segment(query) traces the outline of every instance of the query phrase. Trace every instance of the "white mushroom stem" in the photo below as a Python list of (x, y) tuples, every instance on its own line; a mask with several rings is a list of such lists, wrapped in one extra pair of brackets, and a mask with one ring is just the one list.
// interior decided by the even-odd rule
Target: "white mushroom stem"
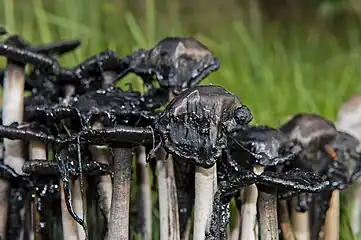
[(263, 187), (258, 189), (258, 200), (257, 204), (258, 206), (259, 220), (258, 222), (260, 226), (260, 238), (262, 239), (279, 240), (278, 228), (277, 199), (277, 190), (267, 187), (268, 189), (262, 186)]
[[(78, 235), (78, 228), (79, 228), (77, 223), (72, 217), (69, 212), (67, 208), (65, 195), (63, 183), (60, 180), (59, 191), (60, 189), (61, 201), (62, 223), (63, 231), (63, 235), (64, 239), (76, 240), (80, 239)], [(72, 188), (73, 186), (72, 193), (72, 201), (71, 205), (73, 202), (77, 203), (74, 205), (74, 211), (78, 214), (83, 212), (83, 208), (79, 207), (79, 203), (78, 201), (80, 196), (80, 200), (81, 198), (81, 192), (79, 191), (79, 187), (80, 183), (77, 185), (73, 180)], [(75, 90), (74, 86), (70, 85), (66, 85), (65, 88), (65, 96), (63, 102), (64, 105), (67, 105), (75, 91)], [(79, 182), (79, 180), (76, 181)]]
[[(331, 195), (330, 201), (329, 204), (329, 208), (327, 209), (324, 226), (323, 232), (324, 234), (324, 239), (337, 240), (339, 239), (339, 227), (340, 203), (339, 192), (338, 190), (334, 190)], [(326, 144), (325, 149), (326, 151), (335, 162), (337, 159), (337, 154), (334, 150), (333, 148)]]
[(242, 205), (241, 212), (241, 221), (240, 240), (256, 240), (255, 231), (256, 220), (257, 212), (257, 201), (258, 195), (257, 186), (253, 184), (244, 188), (244, 201)]
[(339, 208), (340, 206), (339, 190), (335, 190), (332, 192), (332, 196), (331, 196), (329, 209), (327, 210), (324, 227), (324, 238), (322, 239), (333, 240), (338, 240), (339, 238), (339, 220), (340, 214), (339, 216), (340, 210)]
[(259, 222), (257, 220), (256, 218), (256, 220), (254, 230), (255, 238), (256, 240), (260, 239), (259, 234)]
[(130, 203), (131, 183), (132, 161), (132, 147), (115, 147), (114, 150), (114, 169), (113, 190), (109, 226), (107, 240), (129, 240), (129, 225)]
[(252, 185), (245, 187), (244, 191), (245, 195), (244, 202), (242, 206), (241, 213), (241, 225), (240, 240), (254, 240), (256, 239), (255, 234), (255, 229), (257, 210), (257, 200), (258, 194), (257, 187), (254, 183)]
[(42, 143), (37, 141), (30, 141), (29, 146), (29, 151), (30, 159), (33, 160), (47, 160), (47, 150), (45, 144)]
[(174, 171), (173, 158), (170, 154), (167, 160), (167, 193), (169, 202), (168, 209), (168, 214), (169, 220), (168, 218), (169, 226), (170, 226), (172, 230), (169, 234), (169, 239), (172, 240), (180, 240), (180, 232), (178, 208), (177, 196), (177, 192), (176, 188)]
[(146, 162), (146, 150), (144, 146), (140, 146), (136, 149), (137, 163), (137, 178), (138, 182), (137, 201), (137, 209), (139, 210), (137, 216), (137, 225), (139, 225), (138, 230), (143, 240), (150, 240), (152, 237), (152, 200), (148, 166)]
[(197, 166), (195, 170), (195, 193), (194, 216), (194, 223), (193, 240), (205, 240), (205, 234), (208, 230), (210, 226), (210, 222), (211, 218), (214, 195), (217, 189), (217, 168), (215, 163), (215, 165), (207, 169)]
[[(169, 153), (167, 160), (166, 157), (166, 153), (164, 149), (160, 148), (156, 154), (157, 163), (158, 179), (159, 206), (160, 222), (160, 240), (180, 240), (180, 232), (178, 212), (177, 196), (174, 173), (173, 158)], [(173, 93), (169, 90), (169, 100), (173, 99)]]
[(294, 232), (294, 235), (297, 240), (309, 240), (311, 235), (310, 232), (309, 219), (309, 215), (308, 211), (304, 212), (297, 212), (296, 209), (296, 201), (295, 197), (292, 202), (291, 216), (291, 220)]
[(280, 222), (280, 226), (282, 234), (284, 240), (295, 240), (294, 234), (293, 233), (293, 229), (292, 227), (288, 209), (287, 202), (286, 200), (280, 200), (278, 204), (278, 209)]
[(167, 179), (166, 181), (167, 175), (167, 168), (165, 156), (165, 152), (163, 148), (161, 148), (157, 151), (156, 155), (157, 161), (158, 183), (159, 207), (160, 229), (160, 240), (167, 240), (168, 238), (169, 231), (168, 214), (168, 196)]
[[(99, 182), (97, 186), (97, 189), (99, 197), (99, 204), (102, 211), (105, 215), (106, 219), (106, 222), (109, 223), (112, 194), (112, 179), (110, 175), (103, 175), (99, 177)], [(108, 148), (106, 145), (102, 146), (98, 145), (97, 145), (88, 146), (94, 160), (100, 163), (109, 165), (109, 161)], [(93, 129), (99, 129), (103, 128), (103, 126), (100, 122), (96, 122), (92, 125)]]
[[(99, 182), (97, 186), (97, 190), (99, 197), (99, 206), (101, 210), (105, 214), (106, 222), (109, 225), (112, 194), (112, 180), (111, 176), (107, 175), (99, 176)], [(108, 150), (107, 146), (103, 145), (103, 146), (97, 145), (99, 146), (93, 145), (89, 147), (89, 148), (93, 157), (96, 161), (100, 163), (109, 165)], [(106, 71), (101, 74), (103, 75), (102, 86), (103, 88), (107, 88), (113, 84), (117, 74), (111, 71)], [(95, 122), (92, 127), (95, 129), (100, 129), (104, 126), (99, 122)]]
[(68, 210), (66, 205), (66, 201), (64, 193), (64, 187), (62, 182), (60, 181), (59, 187), (61, 199), (61, 205), (62, 221), (63, 239), (72, 240), (81, 240), (78, 238), (77, 227), (77, 222), (73, 219)]
[[(5, 71), (5, 75), (3, 85), (3, 117), (2, 125), (9, 125), (12, 123), (16, 122), (20, 124), (23, 122), (24, 102), (24, 86), (25, 80), (24, 67), (16, 64), (8, 60)], [(3, 139), (4, 149), (4, 164), (6, 164), (13, 168), (18, 174), (22, 174), (22, 167), (24, 163), (23, 146), (23, 142), (20, 140), (15, 140)], [(8, 210), (8, 190), (9, 186), (7, 182), (3, 180), (0, 180), (0, 216), (2, 216), (0, 222), (0, 239), (6, 239), (6, 232), (7, 218), (6, 218)]]
[(332, 196), (331, 196), (329, 209), (327, 210), (324, 227), (324, 239), (337, 240), (339, 239), (339, 228), (340, 208), (340, 193), (337, 189), (332, 192)]
[(171, 156), (172, 155), (168, 155), (168, 159), (166, 159), (166, 153), (163, 148), (159, 148), (156, 153), (157, 162), (158, 180), (159, 203), (160, 225), (160, 240), (166, 240), (171, 239), (178, 240), (180, 239), (178, 211), (177, 197), (176, 190), (174, 175), (173, 160)]
[[(40, 142), (36, 141), (30, 141), (29, 144), (29, 154), (30, 160), (42, 160), (46, 161), (47, 159), (47, 152), (46, 145)], [(37, 197), (36, 194), (33, 202), (32, 205), (32, 211), (33, 221), (32, 219), (33, 226), (33, 230), (30, 234), (30, 239), (41, 239), (41, 234), (38, 233), (37, 229), (39, 228), (40, 224), (40, 216), (37, 210)]]
[[(257, 223), (257, 206), (258, 192), (256, 184), (251, 185), (244, 188), (244, 202), (241, 209), (241, 229), (240, 240), (254, 240), (258, 239), (258, 229), (256, 229)], [(253, 170), (255, 174), (259, 175), (263, 173), (265, 167), (256, 165)]]

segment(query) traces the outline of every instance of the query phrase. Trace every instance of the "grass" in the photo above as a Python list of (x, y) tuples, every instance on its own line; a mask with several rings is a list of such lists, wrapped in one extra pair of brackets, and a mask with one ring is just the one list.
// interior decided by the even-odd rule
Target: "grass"
[[(251, 108), (254, 115), (254, 123), (278, 126), (286, 120), (287, 116), (299, 112), (314, 112), (334, 121), (340, 104), (352, 95), (360, 91), (359, 77), (361, 73), (360, 65), (361, 60), (360, 29), (356, 23), (346, 25), (342, 38), (336, 37), (327, 30), (322, 23), (315, 22), (312, 26), (304, 27), (296, 24), (285, 27), (276, 22), (268, 22), (264, 20), (254, 1), (246, 1), (241, 7), (232, 0), (227, 1), (221, 4), (214, 1), (196, 0), (193, 6), (170, 0), (157, 1), (153, 0), (123, 1), (81, 0), (56, 0), (52, 1), (36, 0), (1, 0), (0, 5), (0, 24), (5, 26), (11, 33), (19, 34), (32, 43), (43, 43), (60, 39), (77, 38), (82, 39), (82, 47), (73, 54), (62, 58), (61, 63), (66, 66), (73, 66), (83, 59), (107, 48), (118, 51), (120, 55), (125, 55), (138, 48), (146, 48), (151, 47), (162, 38), (169, 35), (191, 35), (206, 44), (221, 61), (221, 69), (209, 77), (204, 83), (220, 84), (238, 95), (243, 102)], [(346, 206), (347, 198), (342, 197), (341, 239), (351, 239)], [(157, 221), (154, 221), (154, 236), (157, 240)], [(133, 77), (128, 77), (129, 81), (140, 83)], [(5, 64), (2, 58), (0, 65)]]

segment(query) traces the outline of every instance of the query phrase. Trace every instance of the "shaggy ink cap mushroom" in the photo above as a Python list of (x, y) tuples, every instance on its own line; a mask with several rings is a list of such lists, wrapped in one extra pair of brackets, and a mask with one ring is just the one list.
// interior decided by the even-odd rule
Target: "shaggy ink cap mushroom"
[[(317, 193), (326, 189), (330, 190), (333, 184), (324, 173), (329, 169), (328, 161), (322, 160), (322, 154), (326, 153), (325, 148), (328, 145), (337, 137), (337, 130), (333, 123), (316, 114), (310, 113), (299, 113), (294, 116), (288, 121), (280, 127), (280, 130), (288, 136), (290, 140), (301, 145), (303, 150), (302, 151), (297, 158), (288, 165), (283, 167), (282, 171), (285, 173), (290, 173), (289, 178), (297, 178), (302, 177), (302, 172), (308, 172), (309, 175), (314, 175), (324, 180), (323, 185), (319, 187)], [(310, 198), (308, 193), (312, 191), (304, 191), (307, 193), (300, 195), (296, 193), (298, 192), (286, 191), (278, 195), (283, 199), (288, 199), (296, 194), (298, 199), (296, 207), (296, 211), (306, 211), (310, 203)], [(313, 184), (313, 180), (308, 183)], [(312, 179), (309, 176), (308, 179)]]
[(144, 126), (150, 123), (153, 118), (152, 110), (153, 110), (161, 106), (156, 102), (152, 102), (152, 99), (143, 96), (138, 92), (122, 91), (120, 88), (113, 88), (103, 89), (86, 93), (79, 96), (80, 97), (75, 98), (73, 104), (71, 104), (72, 108), (76, 109), (80, 112), (85, 124), (89, 126), (100, 117), (104, 117), (108, 121), (103, 124), (112, 126), (116, 123), (121, 124)]
[[(34, 54), (40, 58), (42, 56), (46, 58), (49, 57), (59, 57), (64, 55), (74, 50), (80, 46), (81, 42), (75, 39), (73, 40), (66, 40), (39, 45), (35, 46), (31, 44), (20, 36), (16, 35), (10, 35), (4, 42), (5, 46), (10, 45), (14, 48), (13, 51), (17, 50), (23, 52), (23, 54)], [(57, 82), (51, 82), (51, 79), (42, 72), (39, 67), (33, 66), (29, 74), (25, 76), (25, 90), (31, 91), (36, 98), (39, 98), (39, 95), (46, 94), (48, 99), (58, 99), (57, 93), (60, 93), (61, 89), (57, 88)], [(16, 61), (26, 64), (27, 62), (23, 60), (23, 56), (12, 57)], [(52, 91), (53, 95), (49, 96)], [(29, 60), (29, 64), (33, 63)], [(2, 71), (1, 75), (5, 74)], [(2, 81), (0, 84), (3, 85)]]
[(139, 50), (131, 57), (129, 70), (137, 73), (150, 74), (155, 76), (161, 87), (171, 89), (173, 93), (178, 94), (182, 91), (190, 87), (196, 86), (200, 81), (206, 77), (212, 72), (217, 70), (220, 66), (218, 59), (214, 57), (209, 49), (200, 42), (193, 38), (189, 37), (167, 37), (159, 42), (153, 49), (147, 50)]
[[(229, 155), (232, 159), (237, 160), (237, 164), (241, 167), (249, 168), (255, 165), (259, 165), (267, 167), (273, 167), (291, 163), (297, 159), (302, 150), (301, 146), (289, 140), (287, 136), (277, 129), (262, 125), (260, 126), (252, 126), (236, 131), (229, 135), (228, 148)], [(284, 172), (271, 171), (266, 169), (262, 174), (257, 176), (257, 182), (261, 184), (271, 186), (281, 190), (299, 191), (314, 192), (318, 192), (328, 186), (328, 182), (326, 182), (319, 176), (309, 171), (300, 169), (294, 169)], [(248, 159), (244, 162), (240, 162), (239, 159)]]
[[(114, 123), (120, 123), (116, 121), (121, 120), (123, 124), (135, 125), (142, 114), (147, 110), (142, 108), (147, 106), (143, 103), (142, 95), (132, 92), (123, 92), (119, 89), (115, 88), (105, 90), (101, 90), (91, 93), (84, 94), (71, 102), (69, 106), (56, 105), (39, 107), (33, 111), (37, 115), (39, 119), (44, 119), (44, 115), (48, 117), (50, 123), (55, 123), (63, 119), (69, 118), (78, 119), (81, 127), (78, 133), (72, 134), (69, 138), (77, 141), (75, 145), (78, 147), (80, 139), (85, 143), (93, 143), (92, 140), (99, 141), (103, 139), (105, 143), (110, 143), (109, 139), (113, 139), (127, 146), (136, 142), (136, 144), (144, 140), (144, 128), (125, 128), (121, 126), (99, 130), (95, 130), (91, 129), (91, 124), (95, 116), (104, 116), (108, 118), (109, 122)], [(63, 182), (69, 183), (69, 169), (66, 165), (70, 164), (69, 157), (66, 147), (65, 150), (55, 151), (58, 167), (62, 166), (62, 171), (59, 172)], [(83, 167), (91, 168), (93, 172), (98, 170), (101, 171), (105, 167), (94, 162), (94, 164), (82, 164)], [(69, 211), (71, 211), (71, 203), (68, 201), (71, 196), (69, 188), (69, 184), (64, 184), (66, 201)], [(38, 136), (40, 132), (26, 131), (25, 129), (23, 137), (28, 138), (31, 132)], [(82, 220), (72, 213), (73, 218), (78, 222), (82, 224)], [(73, 121), (68, 126), (70, 130), (77, 121)], [(131, 115), (134, 119), (125, 119), (121, 116), (127, 116)], [(133, 138), (135, 133), (139, 137)], [(58, 147), (63, 147), (63, 144)], [(43, 167), (38, 165), (38, 168)], [(53, 135), (54, 141), (56, 139)], [(85, 145), (81, 144), (79, 147)], [(56, 135), (60, 136), (60, 133)]]
[[(69, 40), (58, 43), (52, 43), (44, 47), (41, 46), (24, 48), (18, 47), (11, 44), (0, 43), (0, 54), (3, 56), (23, 64), (28, 64), (33, 66), (33, 68), (37, 69), (42, 76), (47, 78), (47, 79), (55, 81), (58, 86), (71, 85), (75, 86), (77, 92), (83, 93), (90, 90), (96, 90), (102, 85), (99, 80), (99, 79), (103, 80), (103, 73), (107, 71), (114, 72), (114, 81), (109, 81), (111, 84), (115, 82), (123, 71), (124, 73), (128, 67), (127, 57), (124, 59), (120, 58), (116, 52), (110, 50), (106, 50), (90, 57), (71, 69), (61, 67), (60, 63), (53, 57), (57, 54), (60, 55), (75, 49), (80, 44), (75, 40)], [(44, 55), (46, 53), (53, 56), (51, 56)]]
[[(233, 193), (246, 186), (252, 184), (251, 186), (246, 188), (243, 210), (242, 221), (248, 221), (252, 222), (256, 217), (256, 212), (252, 210), (257, 203), (253, 196), (257, 196), (257, 189), (254, 184), (261, 184), (265, 185), (272, 190), (264, 207), (258, 212), (263, 219), (260, 224), (261, 230), (270, 228), (273, 229), (272, 233), (275, 234), (277, 227), (277, 220), (272, 211), (275, 202), (277, 201), (276, 196), (276, 191), (280, 186), (276, 183), (283, 180), (282, 174), (268, 176), (267, 171), (264, 172), (264, 167), (270, 167), (284, 163), (293, 159), (301, 150), (300, 146), (296, 145), (288, 141), (288, 138), (278, 130), (267, 126), (247, 126), (249, 127), (239, 128), (229, 133), (227, 142), (228, 146), (226, 150), (227, 158), (222, 160), (217, 166), (219, 183), (218, 194), (220, 194), (217, 204), (223, 203), (223, 209), (213, 213), (213, 217), (214, 221), (212, 226), (223, 229), (221, 235), (225, 235), (226, 226), (229, 220), (229, 211), (228, 207)], [(242, 226), (242, 238), (246, 238), (249, 231), (255, 226), (246, 224)], [(287, 186), (281, 185), (282, 189), (286, 187), (295, 190), (292, 186), (300, 183), (296, 181), (290, 181)], [(219, 215), (223, 215), (224, 219), (221, 221), (217, 220)], [(264, 196), (265, 193), (261, 192), (259, 196)], [(218, 237), (215, 230), (212, 234)], [(213, 207), (217, 210), (217, 205)], [(269, 220), (264, 221), (265, 217)]]
[(171, 154), (190, 161), (203, 168), (209, 168), (213, 166), (220, 157), (224, 148), (226, 147), (226, 139), (225, 135), (226, 129), (232, 129), (238, 127), (234, 112), (235, 110), (243, 107), (242, 111), (245, 119), (252, 119), (252, 114), (248, 108), (244, 108), (238, 97), (220, 86), (212, 85), (204, 85), (194, 87), (184, 91), (170, 102), (162, 113), (156, 117), (154, 124), (155, 130), (161, 137), (165, 150)]
[(320, 161), (326, 166), (320, 174), (326, 177), (331, 183), (331, 188), (313, 197), (311, 206), (317, 206), (312, 209), (311, 213), (312, 225), (312, 233), (313, 239), (316, 239), (321, 231), (323, 225), (326, 225), (329, 220), (326, 212), (335, 206), (330, 205), (330, 201), (337, 201), (333, 194), (333, 190), (343, 190), (347, 188), (349, 184), (350, 184), (360, 176), (360, 161), (359, 142), (356, 138), (349, 134), (338, 130), (335, 140), (334, 138), (321, 153)]
[(242, 154), (244, 151), (247, 155), (249, 154), (248, 160), (251, 165), (255, 164), (267, 167), (268, 166), (274, 166), (278, 165), (283, 164), (294, 159), (302, 150), (300, 146), (289, 141), (286, 135), (281, 132), (280, 130), (272, 128), (268, 126), (251, 126), (242, 130), (234, 132), (230, 135), (233, 141), (234, 146), (231, 146), (231, 148), (240, 150), (242, 152), (237, 151), (234, 153), (238, 154)]
[(72, 39), (68, 40), (63, 40), (58, 42), (54, 42), (43, 45), (37, 46), (30, 46), (28, 50), (42, 54), (49, 56), (53, 55), (57, 56), (61, 56), (70, 52), (74, 51), (81, 45), (81, 41), (76, 39)]
[(32, 45), (27, 41), (20, 36), (18, 35), (10, 35), (4, 42), (5, 44), (9, 44), (28, 51), (49, 56), (54, 56), (52, 55), (61, 56), (75, 50), (79, 47), (81, 43), (80, 40), (74, 39), (68, 40), (64, 40), (57, 42), (53, 42), (45, 44), (39, 45)]
[(280, 130), (288, 136), (290, 140), (298, 143), (303, 147), (301, 148), (314, 151), (321, 146), (325, 145), (331, 141), (336, 137), (337, 131), (335, 125), (330, 121), (316, 114), (310, 113), (300, 113), (295, 115), (287, 122), (280, 127)]
[(317, 174), (328, 168), (328, 161), (320, 161), (321, 153), (324, 152), (325, 146), (332, 142), (337, 137), (337, 130), (334, 124), (326, 119), (316, 114), (310, 113), (300, 113), (297, 114), (287, 122), (280, 127), (280, 130), (288, 136), (290, 140), (301, 145), (303, 150), (297, 158), (292, 163), (290, 167), (295, 168), (307, 169)]

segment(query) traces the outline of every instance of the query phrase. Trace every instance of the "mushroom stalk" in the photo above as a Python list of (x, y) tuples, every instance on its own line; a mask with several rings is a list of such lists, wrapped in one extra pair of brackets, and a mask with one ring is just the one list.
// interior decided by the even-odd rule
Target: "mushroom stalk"
[(113, 190), (112, 197), (110, 218), (107, 239), (111, 240), (115, 240), (119, 239), (124, 240), (129, 240), (129, 225), (130, 203), (131, 180), (132, 162), (132, 147), (115, 147), (114, 150), (114, 169)]
[[(46, 161), (47, 159), (47, 152), (46, 145), (40, 142), (36, 141), (30, 141), (29, 146), (29, 156), (31, 160), (42, 160)], [(32, 222), (33, 228), (32, 232), (29, 233), (30, 237), (30, 239), (35, 239), (39, 240), (42, 239), (42, 235), (38, 232), (38, 228), (40, 225), (40, 216), (38, 211), (37, 210), (37, 204), (38, 200), (36, 194), (34, 200), (32, 203), (32, 215), (33, 217)]]
[[(103, 175), (99, 177), (99, 182), (97, 186), (97, 190), (99, 197), (99, 206), (101, 210), (104, 214), (106, 221), (105, 219), (107, 225), (109, 225), (112, 194), (112, 180), (111, 176), (107, 175)], [(104, 164), (110, 164), (109, 160), (108, 149), (106, 145), (93, 145), (89, 147), (89, 148), (94, 159), (98, 162)], [(109, 87), (113, 83), (116, 76), (115, 72), (110, 71), (106, 71), (102, 73), (103, 77), (102, 83), (102, 87), (105, 88)], [(92, 127), (94, 129), (103, 129), (103, 124), (99, 122), (95, 122)]]
[(339, 194), (340, 194), (338, 190), (334, 190), (332, 193), (332, 197), (331, 197), (329, 209), (327, 210), (326, 215), (324, 229), (324, 239), (334, 240), (338, 240), (339, 238), (339, 216), (340, 218), (339, 211), (340, 203)]
[[(329, 204), (329, 207), (326, 213), (326, 215), (324, 227), (324, 239), (337, 240), (339, 239), (339, 216), (340, 206), (339, 191), (337, 190), (332, 191), (332, 192)], [(333, 149), (327, 145), (325, 147), (327, 152), (332, 158), (335, 162), (337, 159), (337, 155)]]
[[(157, 163), (158, 177), (158, 192), (163, 194), (159, 194), (159, 200), (160, 222), (161, 229), (160, 238), (162, 240), (166, 240), (170, 239), (179, 240), (180, 238), (180, 229), (179, 224), (178, 209), (176, 187), (175, 182), (173, 162), (173, 158), (169, 154), (169, 158), (165, 160), (166, 154), (164, 149), (160, 149), (158, 153)], [(168, 98), (170, 100), (174, 98), (173, 92), (169, 91)], [(165, 190), (161, 193), (160, 189)], [(172, 229), (171, 232), (167, 230)]]
[(260, 239), (259, 234), (259, 221), (258, 223), (257, 218), (256, 220), (254, 230), (255, 234), (255, 238), (256, 240)]
[(61, 199), (61, 207), (62, 219), (63, 239), (75, 240), (79, 240), (77, 232), (77, 225), (76, 221), (72, 218), (67, 208), (66, 204), (66, 200), (64, 192), (64, 186), (62, 182), (60, 181), (59, 187)]
[(174, 171), (173, 158), (170, 154), (167, 160), (167, 192), (169, 204), (168, 206), (168, 210), (169, 214), (168, 215), (169, 219), (168, 221), (170, 226), (172, 230), (170, 233), (169, 239), (180, 240), (180, 232), (179, 219), (178, 210), (177, 195)]
[[(9, 125), (12, 123), (16, 122), (20, 124), (23, 120), (24, 104), (24, 88), (25, 80), (24, 65), (16, 63), (8, 59), (5, 71), (5, 74), (3, 86), (3, 117), (2, 125)], [(23, 142), (20, 140), (15, 140), (3, 139), (4, 149), (4, 164), (8, 165), (14, 169), (18, 174), (22, 174), (22, 167), (24, 162), (23, 149)], [(0, 222), (0, 239), (6, 239), (6, 232), (7, 218), (6, 218), (8, 210), (8, 191), (9, 185), (5, 180), (0, 180), (0, 215), (2, 216)]]
[(166, 154), (163, 148), (161, 148), (157, 151), (156, 156), (157, 160), (158, 182), (159, 203), (160, 227), (160, 240), (167, 240), (168, 238), (169, 231), (168, 218), (168, 195), (167, 190), (168, 192), (166, 177), (166, 161), (165, 156)]
[[(102, 212), (103, 212), (106, 219), (106, 223), (108, 224), (109, 223), (110, 215), (111, 204), (112, 194), (112, 179), (110, 175), (101, 175), (103, 176), (99, 176), (99, 182), (97, 185), (97, 189), (99, 197), (99, 206)], [(108, 149), (106, 145), (92, 145), (88, 147), (90, 151), (94, 160), (100, 163), (105, 164), (109, 164), (108, 151)], [(95, 129), (100, 129), (104, 126), (99, 122), (95, 122), (92, 128)]]
[(244, 204), (242, 205), (241, 216), (241, 223), (240, 240), (254, 240), (256, 239), (255, 234), (255, 229), (257, 210), (257, 201), (258, 195), (257, 186), (254, 184), (251, 185), (244, 188)]
[(260, 231), (260, 235), (261, 239), (278, 240), (279, 236), (278, 231), (277, 204), (277, 193), (276, 189), (270, 188), (272, 189), (266, 189), (266, 187), (258, 186), (258, 207), (259, 217)]
[(296, 206), (294, 202), (292, 202), (293, 206), (292, 205), (291, 216), (291, 220), (294, 231), (295, 238), (298, 240), (309, 240), (310, 238), (309, 216), (309, 215), (308, 211), (304, 212), (297, 212), (296, 210)]
[(157, 152), (157, 159), (158, 181), (159, 202), (160, 226), (161, 226), (160, 233), (160, 240), (166, 240), (170, 239), (179, 240), (180, 237), (178, 211), (177, 196), (174, 175), (173, 160), (171, 156), (172, 155), (168, 155), (168, 159), (166, 159), (166, 153), (164, 149), (160, 148)]
[(280, 226), (282, 234), (283, 239), (286, 240), (295, 240), (295, 236), (294, 236), (290, 218), (288, 210), (287, 201), (285, 200), (280, 200), (278, 205), (278, 209), (280, 221)]
[[(80, 238), (79, 232), (79, 228), (77, 223), (71, 216), (67, 208), (63, 182), (60, 181), (59, 190), (60, 190), (61, 200), (62, 223), (63, 231), (63, 238), (66, 239), (75, 240), (79, 240)], [(78, 214), (83, 212), (81, 205), (79, 208), (79, 204), (78, 202), (80, 190), (78, 186), (81, 185), (74, 182), (76, 181), (73, 181), (73, 190), (72, 188), (73, 201), (77, 203), (74, 206), (74, 211)], [(63, 102), (63, 104), (67, 105), (75, 91), (75, 90), (74, 86), (70, 85), (66, 85), (65, 88), (65, 96)], [(78, 180), (75, 182), (79, 182)], [(80, 198), (81, 200), (81, 195)]]
[[(257, 221), (257, 206), (258, 192), (256, 184), (253, 184), (244, 188), (244, 204), (242, 205), (241, 216), (241, 228), (240, 239), (243, 240), (253, 240), (258, 239), (258, 233), (257, 235), (258, 230), (256, 228), (257, 224), (256, 219)], [(264, 167), (255, 165), (253, 170), (255, 174), (259, 175), (263, 173), (264, 169)]]
[(194, 225), (193, 240), (205, 240), (205, 233), (208, 229), (210, 225), (211, 216), (213, 209), (212, 210), (214, 195), (217, 189), (217, 169), (216, 164), (210, 168), (206, 169), (198, 166), (196, 166), (195, 171), (195, 193), (194, 216)]
[(142, 239), (146, 240), (150, 240), (152, 236), (152, 198), (150, 185), (149, 178), (149, 170), (146, 161), (146, 150), (144, 146), (140, 146), (136, 149), (137, 163), (137, 168), (136, 166), (137, 172), (138, 189), (137, 196), (137, 209), (139, 210), (137, 214), (137, 227)]

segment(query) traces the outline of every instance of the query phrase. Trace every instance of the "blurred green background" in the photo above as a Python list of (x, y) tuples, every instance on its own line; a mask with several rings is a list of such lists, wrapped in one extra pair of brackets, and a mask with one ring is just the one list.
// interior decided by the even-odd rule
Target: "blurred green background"
[[(219, 1), (215, 0), (37, 0), (0, 0), (0, 24), (5, 26), (10, 33), (20, 34), (27, 40), (35, 44), (44, 43), (61, 39), (78, 38), (82, 40), (82, 45), (74, 54), (63, 57), (61, 61), (64, 66), (72, 66), (91, 55), (108, 48), (118, 51), (119, 55), (123, 56), (138, 48), (151, 48), (162, 38), (171, 35), (182, 35), (193, 36), (208, 46), (221, 61), (221, 67), (219, 71), (211, 75), (204, 83), (220, 84), (238, 95), (245, 104), (249, 106), (254, 114), (254, 122), (278, 126), (286, 120), (287, 116), (299, 112), (315, 112), (334, 121), (340, 104), (361, 89), (359, 82), (361, 57), (361, 1), (357, 0), (226, 0)], [(341, 239), (352, 239), (346, 209), (347, 199), (342, 198)], [(6, 62), (1, 58), (0, 66)]]

